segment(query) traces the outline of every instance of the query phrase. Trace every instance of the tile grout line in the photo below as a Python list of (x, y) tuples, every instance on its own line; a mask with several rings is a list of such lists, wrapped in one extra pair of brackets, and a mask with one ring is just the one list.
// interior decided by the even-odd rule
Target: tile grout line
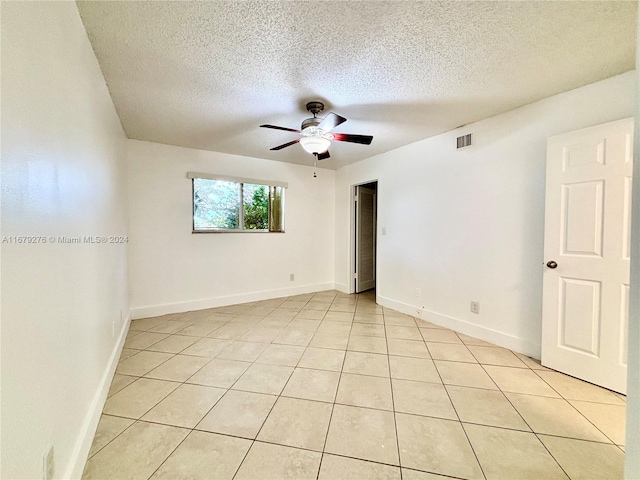
[[(344, 366), (346, 359), (346, 348), (345, 353), (342, 360), (338, 379), (338, 383), (332, 404), (331, 411), (323, 444), (320, 461), (318, 467), (316, 478), (318, 480), (319, 478), (322, 467), (322, 463), (324, 459), (326, 451), (326, 445), (332, 420), (336, 402), (341, 383)], [(353, 328), (353, 322), (351, 322), (351, 326), (349, 330), (349, 339), (351, 332)], [(347, 341), (347, 348), (348, 346), (348, 339)]]
[(395, 405), (395, 401), (393, 387), (393, 382), (391, 368), (390, 359), (387, 330), (386, 318), (383, 313), (383, 318), (385, 334), (385, 342), (387, 350), (387, 363), (389, 371), (389, 382), (391, 393), (392, 407), (393, 411), (394, 425), (396, 441), (399, 468), (400, 470), (400, 480), (403, 480), (402, 462), (400, 448), (400, 444), (398, 430), (397, 414)]
[[(445, 385), (441, 375), (434, 361), (434, 366), (437, 373), (443, 385), (443, 389), (444, 389), (455, 413), (461, 428), (473, 453), (477, 463), (480, 469), (484, 479), (488, 478), (480, 461), (466, 430), (455, 405)], [(428, 345), (426, 345), (430, 355), (431, 357), (431, 352)]]
[(568, 473), (560, 463), (549, 449), (546, 444), (542, 441), (537, 433), (532, 431), (534, 435), (538, 441), (553, 459), (561, 470), (567, 477), (567, 478), (571, 479), (570, 475)]
[(189, 429), (189, 433), (187, 433), (183, 439), (178, 443), (175, 448), (171, 450), (171, 451), (160, 464), (147, 478), (147, 480), (151, 478), (167, 461), (171, 456), (186, 440), (191, 434), (193, 431), (193, 429)]
[[(511, 400), (505, 393), (502, 389), (486, 370), (484, 366), (481, 363), (481, 367), (485, 372), (494, 382), (503, 396), (509, 403), (522, 420), (527, 426), (542, 446), (556, 463), (556, 464), (561, 470), (569, 479), (571, 478), (559, 462), (547, 447), (540, 439), (538, 435), (520, 412), (516, 407)], [(529, 370), (535, 373), (533, 369), (529, 368)], [(506, 392), (509, 393), (516, 393), (514, 392)], [(553, 398), (551, 397), (543, 397), (546, 398)]]
[[(554, 370), (550, 369), (546, 370), (537, 370), (531, 369), (536, 375), (562, 398), (569, 402), (570, 400), (577, 401), (582, 401), (588, 403), (593, 403), (603, 405), (623, 406), (618, 404), (585, 400), (572, 399), (568, 398), (563, 395), (554, 387), (546, 380), (540, 374), (541, 371), (556, 373), (573, 379), (578, 381), (603, 390), (615, 394), (617, 393), (605, 388), (577, 378), (567, 374)], [(621, 399), (624, 403), (626, 406), (626, 400)]]
[[(599, 432), (606, 438), (614, 445), (617, 445), (609, 436), (598, 427), (585, 415), (581, 412), (571, 403), (570, 399), (568, 399), (564, 396), (548, 382), (541, 376), (534, 370), (535, 375), (551, 388), (569, 405), (581, 416)], [(610, 405), (610, 404), (606, 404), (595, 402), (591, 403), (596, 403), (602, 405)], [(618, 405), (612, 404), (611, 405), (617, 406)], [(581, 401), (577, 400), (573, 399), (575, 401)]]
[[(138, 420), (133, 420), (131, 424), (113, 438), (99, 449), (87, 458), (87, 461), (83, 470), (83, 472), (82, 476), (84, 476), (84, 471), (85, 471), (90, 459), (94, 457), (95, 456), (117, 438), (119, 437), (126, 431), (134, 425), (137, 421)], [(132, 420), (126, 417), (117, 417), (120, 418), (125, 418), (128, 420)], [(101, 417), (106, 414), (102, 413), (101, 412)], [(94, 442), (95, 440), (95, 435), (94, 437)], [(92, 444), (93, 446), (93, 441)]]

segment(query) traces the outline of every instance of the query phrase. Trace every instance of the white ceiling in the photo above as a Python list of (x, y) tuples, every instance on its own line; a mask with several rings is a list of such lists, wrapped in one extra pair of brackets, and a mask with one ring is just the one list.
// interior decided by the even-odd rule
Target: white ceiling
[(303, 106), (308, 100), (323, 100), (328, 109), (349, 119), (334, 131), (375, 136), (371, 146), (334, 142), (330, 150), (332, 158), (321, 163), (323, 167), (336, 168), (452, 129), (634, 68), (637, 2), (443, 1), (219, 1), (182, 1), (78, 1), (80, 12), (128, 138), (310, 165), (314, 159), (297, 145), (271, 153), (270, 148), (297, 138), (294, 133), (258, 128), (263, 122), (297, 129), (308, 115)]

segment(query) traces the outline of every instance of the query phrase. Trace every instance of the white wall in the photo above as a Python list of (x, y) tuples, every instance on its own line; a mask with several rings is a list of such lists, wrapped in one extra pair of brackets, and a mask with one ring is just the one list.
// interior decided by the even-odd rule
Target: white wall
[[(537, 357), (540, 353), (546, 141), (548, 136), (634, 115), (634, 71), (537, 102), (533, 104), (377, 156), (338, 170), (336, 176), (336, 283), (347, 289), (350, 260), (350, 222), (349, 194), (351, 185), (378, 178), (378, 299), (382, 304), (416, 315), (416, 309), (424, 306), (423, 318)], [(456, 136), (473, 132), (475, 145), (459, 151), (455, 149)], [(480, 315), (470, 313), (471, 300), (480, 302)], [(416, 297), (415, 288), (421, 288), (422, 296)], [(387, 236), (380, 235), (383, 227), (387, 228)]]
[[(126, 235), (125, 137), (74, 2), (2, 2), (2, 236), (29, 236)], [(1, 478), (42, 478), (42, 460), (48, 445), (55, 445), (55, 478), (79, 478), (110, 381), (111, 361), (118, 353), (119, 335), (125, 325), (128, 311), (126, 245), (42, 244), (2, 244), (1, 263), (2, 338), (1, 343), (2, 379), (2, 429)]]
[[(630, 300), (630, 305), (628, 329), (629, 344), (628, 349), (627, 413), (626, 434), (625, 479), (640, 479), (640, 188), (634, 188), (632, 194), (632, 236)], [(634, 146), (634, 181), (637, 186), (640, 175), (640, 93), (637, 88), (640, 83), (640, 68), (636, 69), (636, 84)], [(640, 17), (638, 23), (638, 28), (636, 58), (636, 65), (640, 65)]]
[[(319, 169), (317, 178), (313, 178), (313, 168), (266, 160), (130, 140), (128, 144), (128, 180), (131, 241), (129, 247), (132, 316), (136, 318), (164, 313), (190, 310), (332, 288), (334, 276), (334, 171)], [(288, 182), (289, 186), (285, 194), (285, 233), (228, 233), (192, 234), (192, 182), (185, 177), (188, 171)], [(295, 281), (289, 281), (290, 273), (295, 273)]]

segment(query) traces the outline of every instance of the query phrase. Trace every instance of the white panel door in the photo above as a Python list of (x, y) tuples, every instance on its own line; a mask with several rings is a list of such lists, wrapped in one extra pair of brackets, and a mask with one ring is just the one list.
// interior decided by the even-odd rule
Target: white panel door
[(361, 186), (356, 186), (356, 294), (375, 287), (375, 262), (376, 218), (376, 193), (374, 189)]
[(546, 192), (543, 297), (542, 365), (622, 393), (626, 393), (629, 268), (633, 134), (633, 119), (629, 118), (552, 137), (548, 139)]

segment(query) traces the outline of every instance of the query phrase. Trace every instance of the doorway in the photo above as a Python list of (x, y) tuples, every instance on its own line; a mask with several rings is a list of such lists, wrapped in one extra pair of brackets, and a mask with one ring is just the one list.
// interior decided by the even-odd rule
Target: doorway
[(353, 227), (354, 231), (353, 240), (354, 260), (352, 264), (353, 292), (359, 293), (376, 288), (376, 262), (377, 198), (377, 181), (353, 186), (353, 216), (354, 220)]

